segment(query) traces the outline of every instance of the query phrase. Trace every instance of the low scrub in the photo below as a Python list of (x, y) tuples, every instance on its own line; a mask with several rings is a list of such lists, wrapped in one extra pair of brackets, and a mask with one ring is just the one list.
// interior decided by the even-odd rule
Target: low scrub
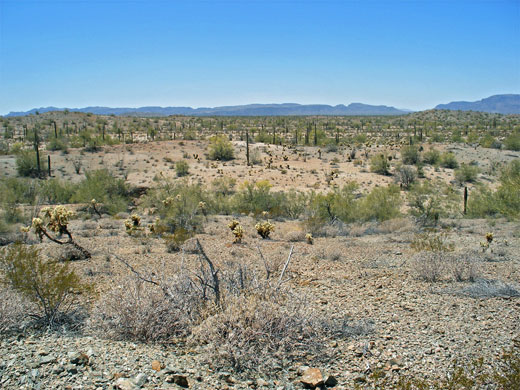
[(15, 244), (0, 252), (0, 281), (17, 292), (26, 299), (38, 307), (38, 312), (31, 314), (41, 320), (44, 325), (53, 326), (63, 321), (70, 312), (73, 303), (78, 293), (88, 292), (90, 288), (81, 283), (78, 275), (69, 268), (69, 264), (44, 260), (37, 249), (32, 246), (25, 246), (21, 244)]

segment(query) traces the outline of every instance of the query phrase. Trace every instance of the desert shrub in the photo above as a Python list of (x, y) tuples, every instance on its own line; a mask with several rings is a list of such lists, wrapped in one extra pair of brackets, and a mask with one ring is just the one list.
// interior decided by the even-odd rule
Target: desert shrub
[(416, 222), (423, 226), (435, 226), (441, 217), (453, 217), (460, 214), (461, 196), (453, 186), (447, 186), (441, 182), (435, 182), (425, 181), (413, 185), (408, 193), (409, 213), (415, 218)]
[(479, 186), (476, 190), (471, 192), (468, 201), (468, 215), (472, 217), (501, 216), (511, 219), (517, 219), (520, 215), (520, 160), (518, 159), (510, 162), (503, 170), (500, 176), (500, 185), (495, 192), (485, 186)]
[(129, 202), (129, 190), (123, 179), (119, 179), (115, 177), (106, 169), (85, 172), (86, 179), (79, 183), (78, 187), (71, 199), (72, 202), (83, 203), (90, 203), (93, 198), (98, 202), (103, 204), (109, 214), (113, 215), (126, 210)]
[(442, 279), (446, 272), (448, 262), (446, 253), (437, 251), (435, 252), (426, 251), (416, 254), (412, 262), (413, 270), (417, 277), (428, 282), (436, 282)]
[(396, 180), (403, 188), (408, 189), (414, 183), (417, 178), (417, 170), (412, 166), (406, 165), (402, 165), (397, 168), (395, 174)]
[(1, 252), (0, 263), (1, 282), (11, 287), (31, 302), (37, 305), (39, 309), (38, 317), (47, 325), (51, 326), (58, 322), (69, 311), (77, 293), (88, 291), (88, 287), (82, 284), (77, 274), (69, 268), (69, 263), (59, 263), (52, 261), (45, 261), (35, 247), (15, 244)]
[(166, 246), (167, 253), (172, 253), (180, 251), (182, 246), (188, 239), (192, 237), (193, 234), (187, 231), (183, 228), (177, 228), (173, 234), (167, 234), (163, 235), (163, 239)]
[(441, 155), (441, 166), (445, 168), (454, 169), (456, 169), (459, 165), (456, 158), (455, 154), (451, 152), (446, 152)]
[(401, 199), (400, 194), (399, 187), (394, 185), (390, 185), (386, 187), (376, 187), (367, 195), (359, 200), (359, 208), (360, 218), (365, 221), (369, 221), (374, 220), (379, 222), (398, 217), (400, 214)]
[(22, 150), (17, 154), (16, 159), (16, 164), (17, 172), (20, 176), (25, 177), (32, 177), (45, 176), (47, 173), (47, 162), (42, 153), (40, 153), (40, 172), (38, 172), (38, 168), (36, 156), (35, 152), (31, 150)]
[(18, 203), (25, 203), (30, 204), (34, 203), (39, 192), (39, 183), (38, 181), (25, 178), (8, 178), (6, 179), (0, 179), (0, 199), (7, 200), (13, 204)]
[(243, 213), (252, 213), (256, 216), (267, 210), (272, 216), (280, 215), (282, 204), (284, 197), (283, 193), (274, 194), (271, 191), (272, 186), (268, 180), (262, 180), (255, 182), (250, 182), (246, 181), (241, 184), (238, 192), (234, 198), (234, 204), (233, 206), (236, 211)]
[(260, 131), (255, 137), (255, 142), (259, 142), (269, 144), (267, 143), (271, 143), (273, 139), (272, 135), (265, 131)]
[(77, 190), (78, 185), (76, 184), (60, 180), (56, 178), (52, 178), (41, 182), (39, 186), (40, 187), (38, 192), (41, 198), (45, 203), (50, 204), (70, 203), (73, 195)]
[(477, 279), (475, 282), (460, 291), (461, 294), (475, 298), (485, 298), (504, 297), (508, 298), (513, 297), (520, 297), (520, 290), (517, 286), (498, 280), (481, 279)]
[(470, 217), (476, 217), (474, 218), (489, 216), (498, 216), (500, 213), (500, 209), (499, 205), (496, 201), (496, 193), (492, 191), (489, 187), (482, 185), (470, 192), (469, 200), (468, 198), (467, 215)]
[[(315, 220), (319, 225), (319, 221), (331, 223), (338, 219), (344, 222), (352, 222), (359, 218), (356, 201), (356, 192), (358, 185), (353, 182), (343, 186), (341, 189), (337, 188), (325, 194), (317, 193), (311, 193), (309, 200), (309, 205), (306, 211), (306, 218)], [(308, 226), (308, 231), (317, 234), (319, 233), (316, 228)], [(312, 220), (308, 221), (312, 226)]]
[(520, 159), (517, 159), (510, 162), (502, 171), (500, 177), (500, 185), (496, 192), (496, 197), (500, 207), (500, 211), (502, 215), (512, 218), (516, 218), (520, 217)]
[[(480, 138), (479, 142), (482, 147), (487, 148), (491, 148), (500, 149), (501, 143), (498, 141), (490, 134), (486, 134), (486, 135)], [(500, 146), (498, 147), (497, 147), (499, 144)]]
[(93, 330), (111, 338), (125, 340), (129, 339), (147, 342), (165, 341), (175, 336), (186, 335), (189, 331), (192, 321), (198, 317), (198, 298), (193, 296), (194, 290), (187, 279), (187, 286), (179, 278), (167, 282), (164, 289), (156, 285), (144, 282), (137, 277), (122, 279), (114, 289), (102, 297), (95, 305), (89, 325)]
[(439, 164), (441, 156), (439, 151), (433, 148), (423, 154), (423, 163), (431, 165), (435, 165)]
[(214, 136), (210, 138), (209, 151), (208, 157), (212, 160), (219, 160), (223, 161), (232, 160), (234, 157), (234, 149), (232, 143), (227, 139), (223, 136)]
[(459, 168), (455, 170), (455, 177), (458, 182), (462, 183), (471, 182), (475, 182), (477, 179), (479, 172), (479, 171), (478, 167), (462, 163)]
[(516, 132), (508, 136), (504, 141), (504, 145), (505, 149), (516, 151), (520, 151), (520, 132), (516, 130)]
[(287, 355), (303, 351), (311, 352), (320, 350), (319, 343), (324, 329), (317, 327), (312, 317), (298, 300), (286, 298), (286, 302), (279, 302), (283, 297), (278, 297), (277, 301), (264, 299), (255, 295), (232, 298), (224, 310), (209, 318), (194, 330), (192, 341), (197, 344), (208, 343), (211, 351), (221, 366), (230, 367), (238, 371), (253, 370), (262, 372), (287, 359)]
[(410, 245), (412, 249), (418, 252), (446, 252), (453, 251), (454, 248), (452, 244), (448, 242), (448, 235), (444, 232), (438, 233), (433, 230), (429, 230), (422, 233), (417, 233), (414, 237)]
[(66, 152), (68, 148), (67, 144), (66, 139), (62, 138), (57, 138), (53, 137), (47, 142), (46, 147), (47, 150), (55, 151), (59, 150), (60, 151)]
[(189, 165), (187, 161), (183, 160), (179, 161), (178, 160), (175, 164), (175, 168), (176, 174), (178, 177), (182, 177), (188, 175), (189, 173)]
[(477, 265), (477, 261), (472, 257), (476, 255), (468, 252), (463, 254), (459, 254), (456, 256), (451, 256), (449, 259), (448, 267), (451, 274), (454, 280), (458, 282), (467, 281), (473, 282), (476, 281), (479, 275), (479, 270)]
[(387, 155), (382, 153), (376, 155), (371, 158), (370, 163), (370, 168), (371, 172), (372, 172), (383, 175), (389, 175), (390, 173), (390, 164)]
[(420, 155), (419, 148), (415, 145), (409, 145), (401, 148), (401, 155), (402, 163), (406, 165), (413, 165), (419, 162), (420, 160)]
[(209, 203), (207, 196), (202, 187), (197, 184), (191, 184), (184, 180), (176, 182), (164, 179), (158, 182), (160, 183), (146, 195), (143, 202), (143, 206), (153, 208), (158, 216), (160, 225), (164, 226), (161, 233), (175, 234), (180, 228), (187, 232), (193, 232), (202, 230), (202, 223), (203, 213), (206, 209), (201, 209), (201, 202), (204, 204)]

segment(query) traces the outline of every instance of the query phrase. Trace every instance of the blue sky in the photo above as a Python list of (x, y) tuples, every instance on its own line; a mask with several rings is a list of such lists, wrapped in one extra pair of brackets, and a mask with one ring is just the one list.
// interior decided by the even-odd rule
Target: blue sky
[(400, 108), (423, 109), (454, 100), (476, 100), (496, 93), (520, 93), (520, 1), (438, 0), (391, 1), (277, 0), (180, 1), (60, 0), (49, 1), (0, 0), (0, 114), (42, 106), (79, 107), (94, 105), (118, 107), (151, 105), (196, 107), (254, 103), (279, 103), (284, 102), (336, 104), (356, 102), (392, 105)]

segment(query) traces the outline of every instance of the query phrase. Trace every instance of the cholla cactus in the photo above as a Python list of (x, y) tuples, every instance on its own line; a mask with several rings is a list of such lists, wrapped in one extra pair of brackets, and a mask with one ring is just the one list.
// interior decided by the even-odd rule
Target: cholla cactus
[(263, 238), (261, 239), (267, 239), (272, 231), (274, 231), (275, 227), (273, 224), (271, 224), (267, 219), (266, 221), (259, 223), (258, 222), (255, 226), (255, 230), (256, 229), (258, 234)]
[(494, 237), (493, 233), (489, 232), (485, 235), (486, 240), (485, 242), (481, 242), (480, 245), (482, 248), (483, 252), (485, 252), (489, 249), (490, 245), (492, 242)]
[(204, 216), (205, 217), (207, 217), (207, 207), (206, 202), (202, 201), (201, 200), (198, 204), (198, 208), (200, 211)]
[(138, 232), (144, 230), (141, 226), (141, 218), (137, 214), (133, 214), (130, 218), (126, 219), (124, 222), (127, 234), (131, 235)]
[(238, 225), (239, 227), (239, 222), (236, 220), (232, 220), (228, 225), (228, 226), (232, 232)]
[(95, 200), (97, 199), (92, 199), (90, 203), (90, 207), (88, 208), (92, 208), (93, 211), (100, 217), (101, 217), (101, 214), (97, 207), (99, 203)]
[(307, 233), (305, 236), (306, 242), (311, 245), (313, 244), (313, 237), (311, 233)]
[[(81, 251), (86, 258), (90, 258), (91, 256), (87, 250), (80, 246), (73, 240), (72, 235), (68, 228), (69, 219), (74, 217), (75, 213), (62, 205), (60, 205), (53, 208), (47, 207), (42, 209), (43, 217), (41, 218), (37, 217), (32, 220), (31, 226), (25, 227), (21, 229), (24, 232), (28, 232), (32, 230), (39, 238), (41, 243), (44, 237), (45, 237), (52, 241), (61, 245), (66, 244), (71, 244)], [(68, 237), (68, 241), (62, 241), (57, 238), (64, 235)], [(57, 236), (52, 235), (50, 232), (57, 234)]]
[(237, 225), (236, 225), (232, 231), (233, 235), (234, 233), (235, 238), (233, 242), (236, 243), (241, 243), (243, 237), (244, 231), (241, 225), (239, 224)]

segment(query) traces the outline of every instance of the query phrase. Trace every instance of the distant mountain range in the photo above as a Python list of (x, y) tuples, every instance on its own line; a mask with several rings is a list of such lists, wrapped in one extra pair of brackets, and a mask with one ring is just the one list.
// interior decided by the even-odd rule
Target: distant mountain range
[[(305, 105), (293, 103), (285, 103), (281, 104), (256, 104), (208, 108), (204, 107), (195, 109), (190, 107), (167, 107), (151, 106), (135, 108), (85, 107), (87, 108), (67, 108), (72, 112), (82, 112), (103, 115), (148, 115), (157, 116), (180, 115), (207, 116), (270, 116), (325, 115), (400, 115), (408, 113), (410, 111), (382, 105), (380, 106), (368, 105), (360, 103), (352, 103), (347, 106), (341, 104), (335, 106), (315, 104), (316, 105)], [(52, 111), (64, 111), (66, 108), (48, 107), (44, 107), (22, 112), (11, 112), (5, 116), (21, 116)]]
[(469, 111), (478, 111), (491, 113), (512, 114), (520, 114), (520, 94), (503, 94), (501, 95), (495, 95), (478, 101), (472, 102), (463, 101), (451, 102), (447, 104), (440, 104), (435, 107), (435, 109), (439, 109)]
[[(357, 116), (384, 115), (402, 115), (411, 112), (410, 110), (398, 109), (394, 107), (381, 105), (376, 106), (359, 103), (352, 103), (347, 106), (342, 104), (334, 106), (317, 104), (305, 105), (293, 103), (284, 103), (282, 104), (255, 104), (231, 106), (193, 108), (189, 107), (168, 107), (150, 106), (135, 108), (119, 108), (101, 107), (69, 108), (46, 107), (38, 108), (23, 112), (11, 112), (5, 116), (21, 116), (52, 111), (65, 111), (90, 113), (100, 115), (120, 115), (153, 116), (186, 115), (191, 116), (288, 116), (311, 115), (334, 115)], [(471, 111), (477, 111), (506, 114), (520, 114), (520, 94), (504, 94), (496, 95), (474, 102), (467, 102), (463, 101), (437, 105), (435, 109)]]

